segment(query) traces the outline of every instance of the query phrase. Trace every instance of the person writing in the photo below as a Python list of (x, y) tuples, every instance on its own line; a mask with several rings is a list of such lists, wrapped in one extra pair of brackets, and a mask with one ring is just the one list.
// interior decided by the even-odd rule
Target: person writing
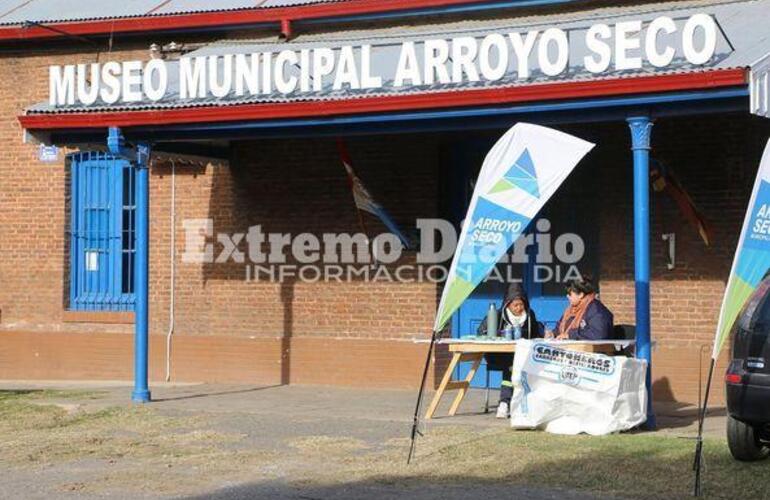
[[(505, 295), (502, 308), (498, 312), (498, 319), (497, 323), (502, 331), (509, 327), (514, 329), (521, 328), (521, 338), (531, 339), (544, 336), (542, 324), (538, 322), (535, 313), (530, 307), (528, 297), (520, 283), (511, 283)], [(484, 355), (487, 365), (487, 369), (502, 371), (502, 377), (498, 407), (496, 414), (496, 418), (505, 418), (509, 417), (510, 403), (513, 393), (512, 374), (513, 354), (503, 353), (487, 353)], [(478, 335), (487, 335), (486, 321), (482, 321), (478, 329)], [(492, 332), (493, 336), (498, 332)]]
[(561, 319), (557, 322), (554, 330), (546, 332), (546, 338), (578, 340), (605, 340), (613, 338), (613, 316), (609, 309), (596, 298), (596, 291), (592, 282), (588, 277), (578, 280), (574, 280), (568, 283), (567, 292), (569, 303)]

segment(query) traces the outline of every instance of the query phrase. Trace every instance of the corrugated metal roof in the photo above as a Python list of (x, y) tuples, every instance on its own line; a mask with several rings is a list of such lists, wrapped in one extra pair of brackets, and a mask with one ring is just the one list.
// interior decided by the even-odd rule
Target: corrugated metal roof
[(170, 0), (162, 2), (155, 0), (157, 6), (152, 10), (145, 13), (148, 14), (175, 14), (195, 12), (203, 12), (213, 10), (228, 10), (245, 9), (258, 7), (262, 7), (263, 0), (229, 0), (226, 2), (213, 2), (205, 0)]
[(314, 3), (319, 3), (318, 1), (310, 0), (267, 0), (259, 6), (264, 8), (273, 7), (293, 6), (298, 5), (306, 5)]
[(50, 23), (98, 20), (206, 12), (217, 12), (259, 8), (269, 8), (323, 3), (340, 2), (344, 0), (177, 0), (0, 0), (0, 25), (20, 25), (27, 21), (42, 23)]
[(464, 35), (478, 37), (495, 32), (519, 31), (548, 26), (557, 26), (566, 30), (583, 30), (599, 21), (611, 24), (630, 19), (650, 20), (661, 15), (682, 19), (699, 12), (710, 13), (717, 19), (729, 42), (723, 38), (717, 48), (717, 55), (711, 63), (703, 66), (688, 65), (684, 60), (672, 68), (663, 69), (647, 66), (639, 70), (616, 71), (600, 78), (584, 70), (572, 70), (574, 60), (580, 62), (586, 53), (577, 48), (570, 55), (570, 70), (555, 78), (534, 72), (527, 80), (518, 80), (512, 74), (497, 82), (482, 81), (476, 83), (419, 85), (399, 87), (387, 85), (375, 90), (334, 90), (326, 82), (320, 92), (296, 92), (285, 95), (275, 92), (268, 94), (237, 96), (232, 93), (222, 98), (210, 97), (187, 102), (179, 97), (178, 82), (173, 76), (178, 73), (176, 61), (169, 61), (169, 91), (161, 101), (133, 103), (109, 106), (97, 103), (90, 106), (77, 105), (54, 108), (45, 103), (28, 108), (29, 113), (62, 113), (92, 111), (142, 110), (210, 106), (229, 106), (237, 104), (315, 101), (452, 91), (480, 88), (503, 88), (556, 81), (569, 82), (693, 72), (720, 69), (745, 68), (770, 52), (770, 36), (757, 20), (766, 18), (770, 11), (770, 0), (733, 1), (715, 0), (695, 0), (684, 2), (673, 2), (624, 8), (617, 7), (587, 10), (567, 15), (554, 15), (434, 24), (409, 25), (333, 34), (324, 33), (303, 35), (288, 43), (271, 40), (224, 40), (209, 45), (187, 55), (215, 55), (275, 51), (289, 48), (293, 50), (323, 46), (370, 44), (379, 54), (380, 75), (392, 74), (401, 44), (408, 40), (424, 40), (438, 37), (446, 39)]

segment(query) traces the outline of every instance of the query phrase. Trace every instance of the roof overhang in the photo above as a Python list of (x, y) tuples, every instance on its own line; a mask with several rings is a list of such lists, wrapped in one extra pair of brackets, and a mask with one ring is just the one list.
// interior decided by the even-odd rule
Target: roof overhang
[[(567, 18), (553, 14), (487, 21), (453, 21), (445, 24), (372, 28), (362, 32), (344, 32), (330, 40), (324, 33), (304, 34), (290, 44), (263, 40), (225, 40), (205, 46), (176, 60), (152, 61), (168, 77), (153, 96), (134, 92), (120, 98), (110, 94), (75, 91), (75, 78), (82, 83), (86, 66), (69, 65), (65, 83), (62, 67), (52, 68), (50, 101), (31, 105), (19, 119), (22, 126), (36, 137), (60, 136), (73, 131), (96, 131), (113, 125), (138, 130), (191, 127), (223, 129), (258, 123), (340, 121), (353, 117), (390, 117), (401, 114), (444, 115), (465, 110), (547, 107), (550, 103), (576, 103), (576, 110), (584, 100), (632, 103), (635, 96), (644, 96), (644, 103), (679, 108), (676, 99), (692, 104), (695, 99), (740, 101), (743, 110), (749, 111), (748, 72), (755, 69), (754, 62), (770, 53), (770, 44), (754, 20), (770, 9), (770, 0), (734, 2), (695, 0), (672, 10), (670, 4), (653, 4), (631, 9), (616, 7), (574, 12)], [(684, 40), (675, 36), (663, 40), (670, 53), (668, 66), (654, 65), (641, 56), (635, 70), (606, 61), (605, 73), (587, 67), (592, 55), (585, 34), (600, 21), (610, 26), (634, 23), (640, 39), (658, 16), (668, 16), (676, 31), (694, 19), (713, 21), (714, 36), (708, 61), (687, 57)], [(538, 56), (504, 61), (502, 74), (473, 78), (448, 57), (450, 43), (461, 40), (468, 46), (483, 46), (488, 40), (514, 40), (514, 35), (543, 41), (545, 29), (555, 26), (566, 40), (560, 73), (547, 72), (540, 62), (544, 52), (538, 48)], [(444, 76), (421, 80), (419, 62), (409, 68), (419, 75), (404, 77), (408, 54), (428, 51), (428, 41), (443, 43), (445, 59), (432, 64), (444, 67)], [(236, 55), (241, 55), (241, 71), (250, 71), (266, 83), (238, 89), (234, 77), (216, 86), (204, 84), (220, 74), (238, 74)], [(345, 73), (315, 73), (315, 54), (327, 54), (335, 68), (347, 68)], [(91, 67), (96, 83), (108, 63)], [(279, 86), (274, 75), (283, 74), (284, 85)], [(294, 79), (292, 85), (286, 86), (288, 74)], [(349, 63), (343, 66), (343, 48)], [(193, 78), (192, 66), (200, 69)]]
[(214, 106), (157, 110), (23, 115), (19, 117), (20, 124), (30, 132), (41, 131), (49, 132), (70, 129), (96, 129), (113, 126), (123, 127), (160, 126), (201, 123), (214, 123), (359, 115), (406, 111), (451, 109), (537, 102), (559, 101), (629, 95), (639, 95), (685, 91), (713, 90), (747, 86), (747, 75), (745, 69), (722, 69), (689, 73), (572, 82), (537, 84), (504, 88), (484, 89), (356, 98), (328, 101), (305, 101), (277, 103), (240, 104), (229, 106)]

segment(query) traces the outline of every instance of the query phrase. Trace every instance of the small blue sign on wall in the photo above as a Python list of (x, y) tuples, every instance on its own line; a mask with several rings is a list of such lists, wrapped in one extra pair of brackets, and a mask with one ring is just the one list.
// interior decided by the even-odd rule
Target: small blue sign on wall
[(47, 163), (51, 163), (58, 162), (59, 158), (59, 150), (57, 146), (53, 145), (48, 145), (42, 144), (39, 146), (38, 155), (39, 161)]

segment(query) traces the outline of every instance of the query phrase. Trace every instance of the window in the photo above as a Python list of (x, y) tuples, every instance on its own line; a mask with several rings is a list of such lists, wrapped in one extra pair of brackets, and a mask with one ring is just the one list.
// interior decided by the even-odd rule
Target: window
[(770, 280), (766, 276), (759, 284), (756, 289), (747, 300), (739, 315), (740, 323), (740, 328), (747, 331), (753, 330), (753, 333), (766, 335), (770, 326)]
[(82, 152), (68, 156), (71, 175), (70, 309), (84, 311), (134, 311), (134, 291), (133, 274), (135, 251), (135, 173), (130, 163), (103, 152)]

